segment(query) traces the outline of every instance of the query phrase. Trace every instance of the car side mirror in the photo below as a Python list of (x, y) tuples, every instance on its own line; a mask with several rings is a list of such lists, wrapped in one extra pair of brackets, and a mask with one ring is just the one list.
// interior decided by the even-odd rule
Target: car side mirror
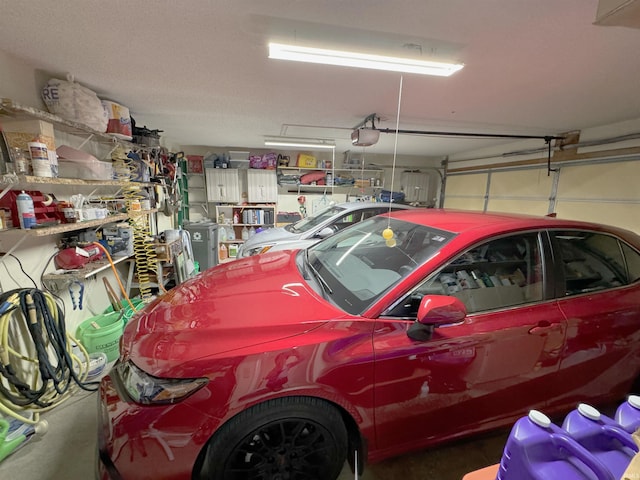
[(316, 234), (316, 237), (318, 237), (322, 239), (326, 238), (334, 234), (335, 230), (330, 227), (325, 227)]
[(462, 322), (466, 317), (467, 313), (466, 308), (462, 302), (456, 297), (441, 295), (427, 295), (422, 298), (419, 307), (416, 322), (408, 328), (407, 335), (412, 339), (418, 341), (425, 341), (430, 339), (435, 328), (446, 325), (450, 325)]

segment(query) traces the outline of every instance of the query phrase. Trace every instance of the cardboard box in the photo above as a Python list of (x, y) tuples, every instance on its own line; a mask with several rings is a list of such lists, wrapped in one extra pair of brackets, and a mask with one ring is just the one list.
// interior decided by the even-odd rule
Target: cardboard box
[(187, 173), (201, 174), (204, 173), (203, 162), (203, 156), (191, 155), (187, 155)]
[(40, 142), (45, 143), (49, 151), (56, 151), (55, 140), (55, 136), (53, 124), (40, 120), (2, 120), (1, 124), (2, 130), (9, 148), (17, 147), (23, 150), (28, 150), (28, 143), (34, 141), (38, 136)]
[(297, 160), (297, 165), (298, 167), (307, 168), (316, 168), (317, 166), (317, 160), (315, 156), (307, 154), (299, 154)]

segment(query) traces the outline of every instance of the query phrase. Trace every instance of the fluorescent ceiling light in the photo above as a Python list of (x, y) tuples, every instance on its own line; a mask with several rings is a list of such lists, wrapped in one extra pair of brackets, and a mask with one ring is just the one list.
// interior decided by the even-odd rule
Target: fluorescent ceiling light
[(280, 147), (305, 148), (312, 149), (335, 149), (335, 142), (331, 140), (321, 139), (306, 139), (287, 137), (267, 137), (264, 142), (265, 146)]
[(269, 43), (269, 58), (333, 65), (411, 73), (442, 76), (448, 76), (463, 68), (463, 64), (458, 64), (418, 60), (406, 58), (376, 55), (353, 52), (332, 50), (274, 43)]

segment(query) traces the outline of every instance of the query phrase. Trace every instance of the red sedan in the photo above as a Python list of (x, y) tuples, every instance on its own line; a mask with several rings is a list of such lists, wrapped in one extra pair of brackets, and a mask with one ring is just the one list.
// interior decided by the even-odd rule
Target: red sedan
[(640, 236), (621, 229), (554, 218), (417, 209), (376, 216), (344, 230), (306, 250), (277, 252), (246, 258), (213, 268), (171, 290), (136, 315), (125, 328), (119, 362), (101, 384), (98, 469), (101, 479), (336, 479), (346, 460), (375, 461), (514, 422), (533, 407), (551, 414), (567, 411), (583, 400), (593, 404), (618, 400), (634, 388), (640, 369)]

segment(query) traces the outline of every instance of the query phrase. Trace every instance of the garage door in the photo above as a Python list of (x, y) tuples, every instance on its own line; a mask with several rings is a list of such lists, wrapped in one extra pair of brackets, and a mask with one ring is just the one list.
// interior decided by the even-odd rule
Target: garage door
[(566, 166), (561, 168), (556, 198), (555, 210), (560, 217), (592, 221), (619, 226), (640, 233), (640, 162), (617, 162), (578, 166)]
[(537, 168), (535, 169), (495, 172), (491, 173), (487, 206), (487, 210), (492, 211), (515, 212), (537, 215), (545, 215), (549, 213), (549, 201), (554, 179), (554, 175), (547, 175), (546, 169)]
[(458, 174), (447, 176), (444, 203), (445, 208), (476, 210), (484, 210), (487, 185), (488, 184), (489, 172), (475, 174)]
[(450, 174), (447, 178), (444, 207), (449, 208), (456, 208), (485, 211), (515, 212), (539, 215), (546, 215), (549, 211), (549, 200), (553, 187), (554, 175), (548, 176), (545, 168), (490, 171), (471, 174)]
[(473, 210), (507, 212), (541, 215), (556, 212), (559, 217), (591, 221), (619, 226), (640, 233), (640, 167), (640, 160), (636, 158), (613, 161), (604, 159), (587, 163), (559, 165), (549, 176), (546, 166), (531, 166), (500, 170), (476, 171), (472, 173), (452, 172), (447, 175), (444, 204), (445, 208), (459, 208)]

